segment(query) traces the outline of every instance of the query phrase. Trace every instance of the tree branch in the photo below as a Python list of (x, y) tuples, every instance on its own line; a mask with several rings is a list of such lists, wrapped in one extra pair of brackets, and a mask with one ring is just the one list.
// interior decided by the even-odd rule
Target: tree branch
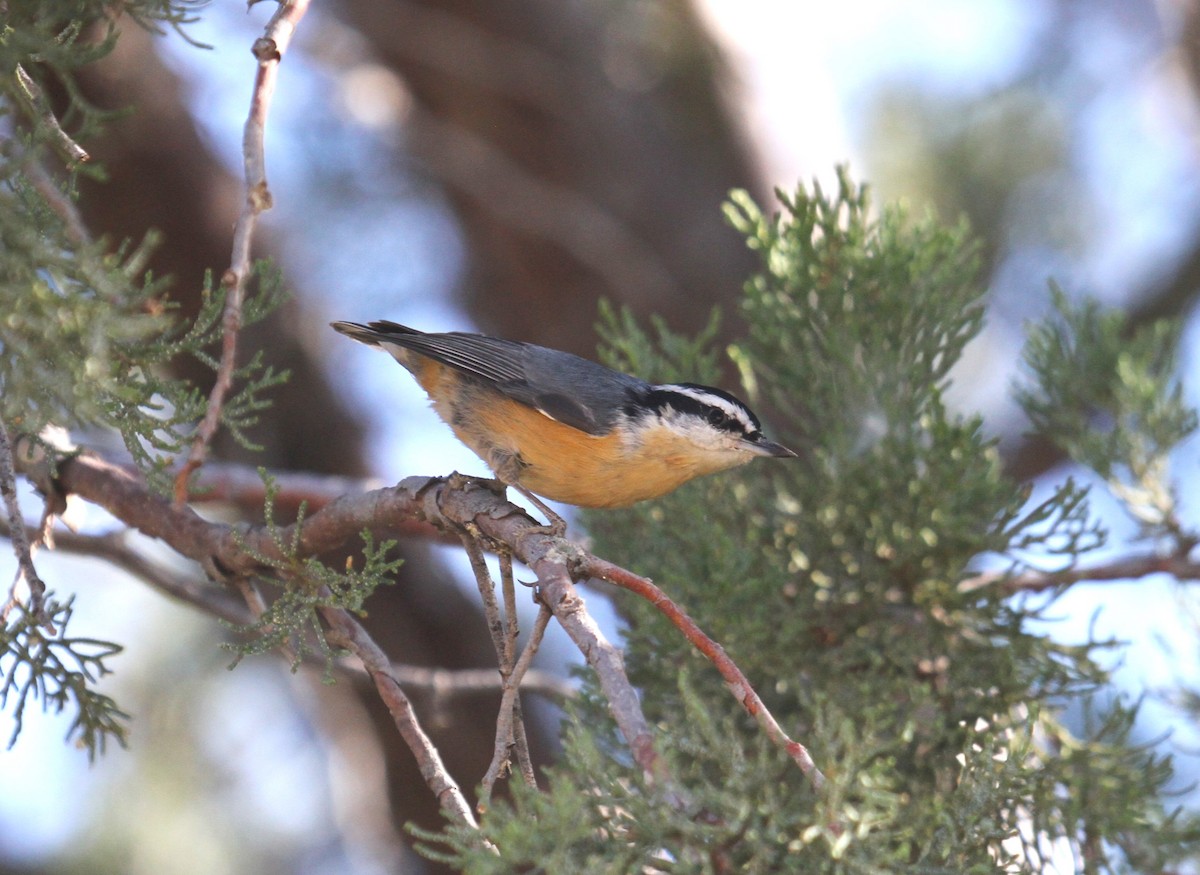
[[(503, 692), (504, 685), (495, 668), (459, 669), (430, 668), (392, 663), (392, 673), (407, 691), (426, 691), (436, 696), (448, 693), (458, 695)], [(576, 697), (575, 687), (566, 679), (548, 671), (529, 669), (519, 679), (520, 690), (559, 700), (567, 700)]]
[[(497, 724), (496, 739), (493, 757), (482, 783), (478, 808), (481, 812), (486, 810), (494, 785), (505, 767), (510, 761), (510, 750), (516, 743), (516, 734), (519, 728), (523, 734), (523, 722), (517, 706), (521, 683), (544, 636), (551, 614), (550, 609), (543, 604), (535, 620), (534, 626), (525, 648), (511, 670), (503, 679), (503, 693)], [(524, 761), (521, 765), (522, 774), (527, 784), (536, 787), (536, 782), (529, 762), (527, 746)]]
[[(255, 620), (241, 600), (233, 598), (227, 590), (206, 584), (198, 577), (173, 571), (148, 558), (128, 542), (122, 531), (93, 535), (58, 530), (54, 538), (54, 550), (105, 560), (153, 589), (236, 626), (247, 626)], [(426, 692), (435, 696), (503, 693), (504, 683), (495, 668), (451, 669), (392, 663), (389, 670), (407, 692)], [(561, 700), (575, 698), (575, 687), (566, 679), (548, 671), (530, 669), (520, 678), (521, 691)], [(367, 677), (365, 671), (347, 661), (340, 661), (338, 667), (352, 676)], [(0, 520), (0, 537), (11, 538), (11, 527)], [(37, 529), (26, 526), (25, 537), (31, 541), (38, 535)], [(311, 654), (305, 659), (316, 664), (319, 658)]]
[[(48, 462), (35, 463), (23, 470), (44, 492), (58, 491), (75, 494), (102, 507), (126, 524), (149, 536), (162, 540), (177, 552), (198, 562), (212, 580), (227, 581), (263, 572), (253, 555), (279, 556), (279, 549), (266, 529), (244, 531), (245, 542), (253, 542), (248, 553), (236, 529), (226, 524), (205, 521), (187, 506), (177, 506), (150, 491), (145, 484), (129, 472), (86, 452), (60, 461), (53, 473)], [(436, 750), (419, 725), (410, 705), (397, 680), (392, 676), (386, 656), (352, 617), (331, 607), (322, 612), (338, 642), (351, 650), (360, 660), (387, 705), (400, 734), (409, 745), (427, 782), (447, 815), (456, 822), (474, 825), (476, 820), (457, 785), (447, 773)], [(355, 504), (356, 499), (346, 499), (323, 510), (327, 519), (342, 520), (345, 514), (327, 513), (333, 508)], [(358, 500), (369, 504), (371, 495)], [(329, 539), (331, 531), (320, 532)]]
[(826, 781), (824, 775), (816, 766), (805, 746), (789, 737), (765, 705), (743, 673), (718, 643), (709, 638), (689, 616), (665, 593), (650, 581), (604, 560), (589, 556), (581, 565), (581, 569), (591, 576), (608, 581), (643, 598), (664, 614), (705, 657), (718, 669), (735, 698), (756, 721), (770, 740), (787, 753), (809, 779), (815, 789), (820, 790)]
[(207, 584), (198, 575), (181, 573), (164, 567), (148, 558), (129, 543), (123, 532), (114, 532), (98, 535), (89, 535), (60, 530), (55, 535), (55, 550), (102, 559), (126, 572), (151, 588), (171, 598), (181, 601), (233, 625), (244, 626), (253, 623), (254, 617), (241, 601), (233, 597), (229, 591)]
[(49, 107), (41, 88), (19, 63), (15, 69), (15, 77), (22, 95), (26, 100), (29, 110), (36, 116), (38, 123), (48, 132), (53, 143), (65, 159), (72, 165), (85, 163), (90, 160), (89, 154), (66, 133), (58, 119)]
[(1085, 566), (1074, 566), (1055, 572), (1032, 571), (1014, 576), (1006, 572), (990, 572), (973, 576), (960, 582), (959, 591), (968, 592), (991, 586), (999, 586), (1007, 593), (1031, 592), (1036, 593), (1067, 587), (1080, 582), (1105, 582), (1135, 579), (1159, 573), (1169, 574), (1180, 580), (1200, 580), (1200, 564), (1183, 554), (1169, 554), (1126, 557), (1111, 562)]
[[(596, 673), (614, 718), (643, 773), (671, 797), (673, 782), (655, 746), (653, 733), (641, 710), (639, 697), (625, 674), (622, 654), (602, 634), (574, 587), (572, 576), (600, 576), (643, 596), (661, 609), (720, 670), (734, 695), (770, 737), (792, 757), (816, 787), (823, 780), (804, 747), (785, 734), (731, 659), (656, 587), (636, 575), (589, 555), (564, 539), (552, 535), (519, 508), (496, 495), (491, 485), (455, 475), (450, 478), (409, 478), (394, 487), (337, 498), (296, 524), (269, 531), (265, 527), (233, 526), (204, 520), (188, 507), (178, 507), (150, 492), (136, 476), (91, 454), (85, 453), (59, 461), (54, 480), (48, 464), (31, 464), (22, 471), (45, 489), (72, 493), (101, 506), (126, 523), (200, 563), (209, 576), (220, 582), (264, 573), (258, 557), (294, 560), (341, 549), (364, 529), (385, 530), (415, 518), (452, 532), (471, 531), (499, 551), (508, 551), (535, 572), (542, 599)], [(355, 620), (339, 609), (322, 610), (335, 638), (354, 652), (371, 676), (445, 811), (458, 822), (472, 823), (474, 819), (421, 729), (384, 655)], [(295, 545), (295, 556), (281, 557), (279, 544)]]
[(243, 205), (234, 229), (231, 264), (220, 280), (226, 295), (223, 322), (222, 349), (215, 381), (210, 394), (206, 411), (193, 442), (187, 459), (177, 477), (175, 485), (175, 504), (180, 507), (186, 502), (190, 475), (205, 463), (209, 448), (219, 426), (224, 405), (232, 386), (236, 368), (237, 342), (242, 323), (246, 283), (251, 270), (251, 247), (258, 216), (272, 207), (272, 198), (266, 178), (264, 141), (266, 122), (274, 92), (280, 62), (300, 21), (307, 10), (309, 0), (280, 0), (278, 8), (266, 26), (264, 35), (254, 42), (252, 51), (258, 63), (250, 108), (243, 134), (243, 151), (245, 182)]
[[(511, 553), (502, 552), (499, 557), (500, 576), (505, 607), (507, 653), (510, 659), (516, 654), (519, 636), (519, 621), (516, 603), (515, 580)], [(531, 787), (537, 787), (536, 779), (523, 718), (521, 698), (515, 694), (511, 697), (514, 720), (513, 747), (516, 754), (518, 767), (527, 785)], [(541, 610), (527, 644), (530, 661), (539, 646), (545, 631), (545, 624), (541, 624)], [(528, 670), (528, 663), (523, 667), (518, 664), (512, 669), (514, 677), (504, 678), (504, 688), (506, 692), (519, 688)]]
[(387, 656), (361, 625), (342, 609), (327, 607), (320, 610), (330, 627), (330, 642), (346, 647), (360, 660), (393, 718), (394, 723), (415, 757), (421, 774), (445, 813), (456, 823), (473, 827), (478, 824), (459, 787), (446, 769), (438, 751), (420, 725), (410, 702), (392, 672)]
[(28, 608), (29, 613), (39, 625), (48, 622), (44, 612), (45, 585), (38, 575), (32, 559), (31, 539), (27, 537), (22, 514), (17, 497), (15, 477), (16, 472), (13, 445), (4, 422), (0, 419), (0, 490), (11, 535), (11, 544), (17, 562), (18, 572), (12, 584), (9, 595), (0, 609), (0, 622), (6, 620), (12, 608), (18, 604), (17, 588), (23, 579), (30, 593)]
[(498, 497), (489, 485), (457, 476), (448, 479), (408, 478), (396, 488), (412, 490), (419, 502), (417, 511), (434, 525), (476, 526), (481, 534), (509, 550), (536, 574), (543, 604), (548, 607), (594, 670), (611, 712), (635, 759), (648, 779), (669, 791), (674, 783), (654, 745), (653, 734), (640, 706), (639, 696), (626, 675), (622, 654), (601, 632), (574, 586), (569, 568), (586, 555), (567, 540), (551, 535), (519, 508)]
[[(511, 558), (508, 564), (504, 582), (505, 607), (502, 613), (495, 594), (495, 582), (492, 578), (476, 531), (464, 528), (461, 539), (476, 579), (497, 658), (503, 693), (498, 717), (493, 759), (483, 779), (479, 810), (485, 809), (495, 783), (510, 763), (510, 754), (519, 738), (524, 742), (525, 732), (515, 687), (529, 662), (539, 645), (546, 625), (543, 621), (537, 625), (523, 655), (524, 665), (517, 674), (517, 623), (515, 595), (512, 591)], [(522, 764), (522, 774), (531, 786), (537, 786), (526, 748)]]

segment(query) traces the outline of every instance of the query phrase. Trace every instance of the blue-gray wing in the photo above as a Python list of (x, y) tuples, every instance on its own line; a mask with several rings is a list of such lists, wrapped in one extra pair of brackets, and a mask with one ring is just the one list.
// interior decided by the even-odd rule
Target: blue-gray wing
[(353, 323), (334, 323), (336, 329), (363, 342), (374, 344), (393, 344), (425, 356), (490, 385), (511, 398), (536, 409), (554, 420), (593, 435), (605, 434), (613, 427), (623, 408), (649, 390), (649, 386), (639, 379), (565, 352), (520, 342), (463, 332), (425, 333), (388, 321), (376, 321), (364, 326)]

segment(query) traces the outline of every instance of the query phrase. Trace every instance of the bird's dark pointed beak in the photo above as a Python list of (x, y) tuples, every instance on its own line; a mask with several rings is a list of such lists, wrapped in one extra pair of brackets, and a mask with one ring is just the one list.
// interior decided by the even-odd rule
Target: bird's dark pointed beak
[(780, 458), (799, 458), (797, 453), (777, 443), (764, 439), (759, 439), (747, 444), (756, 453), (764, 456)]

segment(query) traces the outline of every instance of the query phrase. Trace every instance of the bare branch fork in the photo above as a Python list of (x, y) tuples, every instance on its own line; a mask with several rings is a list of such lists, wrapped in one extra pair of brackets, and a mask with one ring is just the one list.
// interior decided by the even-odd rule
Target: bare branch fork
[(204, 464), (212, 441), (220, 424), (222, 410), (232, 388), (236, 364), (238, 335), (242, 326), (246, 283), (251, 270), (251, 252), (253, 236), (259, 214), (271, 208), (273, 201), (266, 178), (264, 142), (267, 118), (275, 89), (279, 65), (299, 23), (307, 11), (309, 0), (279, 0), (278, 7), (265, 28), (264, 35), (255, 41), (252, 50), (258, 63), (249, 112), (243, 133), (243, 152), (245, 183), (243, 205), (234, 229), (231, 262), (220, 281), (226, 295), (222, 324), (222, 348), (218, 368), (205, 413), (175, 484), (175, 503), (181, 507), (186, 500), (188, 480), (193, 472)]
[(478, 530), (472, 526), (462, 531), (462, 541), (475, 575), (485, 610), (485, 615), (496, 652), (502, 684), (502, 695), (493, 758), (483, 778), (481, 795), (478, 806), (480, 812), (487, 808), (495, 783), (510, 765), (511, 753), (515, 751), (522, 777), (528, 786), (537, 786), (524, 727), (518, 692), (521, 680), (528, 669), (544, 635), (550, 616), (550, 610), (542, 604), (529, 641), (518, 659), (517, 654), (518, 627), (514, 581), (510, 554), (502, 554), (501, 571), (504, 601), (503, 616), (495, 595), (495, 585), (485, 559)]

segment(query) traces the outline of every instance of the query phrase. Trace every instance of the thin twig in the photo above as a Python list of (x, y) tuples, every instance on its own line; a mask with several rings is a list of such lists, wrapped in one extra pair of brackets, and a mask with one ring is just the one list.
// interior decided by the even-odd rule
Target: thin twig
[[(517, 611), (512, 556), (508, 551), (502, 551), (499, 556), (501, 585), (505, 609), (506, 631), (506, 659), (510, 662), (517, 649), (519, 634), (519, 617)], [(518, 768), (527, 786), (536, 787), (537, 783), (531, 757), (524, 723), (522, 702), (520, 696), (513, 696), (513, 748), (516, 754)], [(505, 679), (505, 690), (521, 684), (521, 676), (517, 676), (515, 680), (511, 678)]]
[(46, 586), (38, 575), (34, 565), (30, 541), (26, 534), (24, 522), (16, 491), (16, 467), (13, 455), (13, 447), (5, 423), (0, 419), (0, 493), (3, 497), (10, 534), (11, 545), (17, 561), (18, 571), (10, 589), (8, 598), (0, 610), (0, 621), (6, 620), (12, 609), (19, 603), (18, 588), (23, 579), (29, 591), (29, 599), (26, 611), (36, 624), (42, 625), (49, 622), (44, 613)]
[(73, 164), (84, 163), (90, 160), (89, 154), (65, 132), (57, 118), (49, 107), (40, 87), (22, 66), (18, 64), (15, 69), (17, 83), (26, 100), (29, 107), (37, 116), (38, 123), (48, 131), (54, 144), (68, 161)]
[(970, 592), (992, 586), (999, 586), (1006, 595), (1024, 592), (1038, 593), (1067, 587), (1080, 582), (1107, 582), (1134, 579), (1160, 573), (1170, 574), (1179, 580), (1200, 580), (1200, 564), (1192, 560), (1183, 552), (1163, 555), (1156, 554), (1129, 557), (1094, 565), (1073, 566), (1054, 572), (1029, 571), (1015, 576), (1005, 572), (989, 572), (973, 576), (959, 583), (959, 591)]
[[(503, 681), (493, 668), (467, 669), (430, 668), (392, 663), (392, 673), (405, 689), (413, 692), (426, 691), (436, 696), (447, 694), (464, 695), (503, 692)], [(576, 688), (566, 679), (548, 671), (529, 669), (520, 679), (520, 692), (536, 694), (560, 701), (576, 698)]]
[(817, 791), (825, 784), (825, 777), (818, 768), (804, 745), (790, 738), (767, 708), (746, 677), (718, 643), (709, 638), (690, 617), (665, 593), (649, 580), (604, 560), (590, 556), (581, 563), (581, 570), (590, 575), (613, 583), (640, 596), (664, 614), (705, 657), (718, 669), (733, 695), (756, 721), (770, 740), (785, 751), (796, 763)]
[[(131, 575), (158, 592), (186, 603), (233, 625), (242, 626), (252, 623), (254, 618), (247, 609), (226, 590), (206, 583), (201, 576), (179, 573), (149, 559), (141, 552), (128, 543), (125, 532), (121, 531), (92, 535), (59, 530), (54, 536), (55, 551), (102, 559)], [(0, 536), (9, 536), (10, 528), (0, 528)], [(27, 529), (27, 535), (33, 533), (33, 529)]]
[(252, 51), (258, 62), (249, 113), (243, 131), (243, 152), (245, 183), (243, 205), (234, 229), (231, 262), (220, 281), (226, 296), (222, 324), (222, 349), (213, 387), (210, 393), (206, 411), (192, 444), (188, 457), (175, 481), (175, 502), (178, 507), (185, 503), (191, 474), (204, 464), (212, 441), (219, 427), (225, 402), (232, 388), (236, 366), (238, 336), (242, 326), (245, 289), (251, 270), (252, 241), (259, 215), (272, 207), (272, 197), (266, 178), (264, 141), (267, 119), (274, 93), (280, 62), (300, 21), (307, 10), (309, 0), (282, 0), (266, 27), (263, 36), (255, 41)]
[(48, 206), (61, 218), (67, 239), (75, 246), (81, 247), (91, 243), (91, 237), (76, 206), (62, 191), (39, 161), (35, 150), (31, 150), (23, 159), (23, 168), (26, 178)]
[(477, 539), (470, 531), (464, 530), (460, 537), (473, 572), (485, 611), (485, 617), (500, 667), (501, 676), (504, 676), (509, 668), (506, 664), (505, 653), (504, 626), (494, 589), (494, 582), (487, 567), (485, 558)]
[(515, 594), (512, 583), (511, 557), (508, 558), (504, 592), (505, 607), (502, 615), (495, 594), (495, 586), (479, 542), (479, 531), (472, 525), (467, 525), (461, 533), (461, 539), (477, 583), (498, 662), (501, 685), (504, 691), (497, 720), (495, 755), (483, 781), (483, 792), (480, 805), (485, 807), (495, 782), (510, 765), (510, 754), (516, 746), (518, 736), (524, 744), (524, 762), (521, 766), (522, 776), (536, 787), (521, 714), (519, 697), (508, 692), (515, 690), (513, 678), (515, 666), (518, 628)]
[[(536, 618), (529, 638), (509, 677), (505, 679), (501, 705), (497, 722), (496, 742), (493, 757), (482, 783), (477, 809), (482, 813), (487, 810), (495, 782), (501, 775), (510, 758), (509, 751), (514, 742), (514, 734), (518, 719), (516, 706), (522, 678), (530, 666), (542, 640), (552, 613), (543, 603)], [(525, 781), (536, 787), (531, 765)]]
[[(237, 589), (253, 618), (253, 623), (259, 622), (269, 607), (254, 579), (250, 576), (238, 575), (229, 582)], [(302, 660), (290, 643), (290, 637), (285, 637), (276, 648), (280, 654), (294, 669)], [(276, 627), (274, 623), (264, 623), (258, 632), (265, 637), (272, 636)], [(324, 592), (324, 597), (329, 594)]]
[(511, 668), (514, 662), (519, 638), (519, 618), (517, 612), (515, 592), (515, 584), (511, 553), (501, 552), (498, 557), (499, 563), (505, 623), (504, 636), (504, 652), (503, 659)]
[(320, 610), (330, 628), (331, 642), (346, 647), (360, 660), (392, 716), (395, 725), (413, 753), (421, 774), (444, 812), (456, 823), (477, 828), (478, 823), (458, 785), (449, 774), (438, 751), (420, 725), (410, 702), (393, 673), (385, 653), (356, 620), (344, 610), (328, 607)]

